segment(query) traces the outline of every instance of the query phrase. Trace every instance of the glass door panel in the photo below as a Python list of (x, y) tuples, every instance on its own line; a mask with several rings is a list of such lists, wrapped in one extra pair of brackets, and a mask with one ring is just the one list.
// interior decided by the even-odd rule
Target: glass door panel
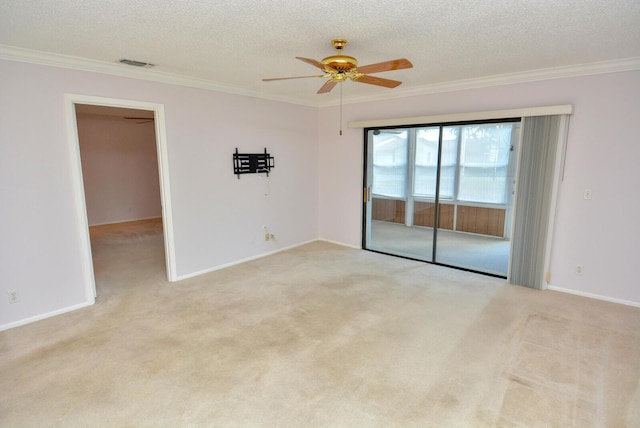
[(436, 185), (438, 142), (438, 128), (435, 127), (435, 136), (428, 145), (421, 149), (420, 155), (426, 162), (418, 172), (414, 167), (416, 155), (415, 137), (417, 131), (413, 129), (397, 129), (369, 130), (367, 136), (367, 146), (366, 209), (366, 227), (364, 248), (395, 255), (432, 262), (433, 245), (433, 223), (435, 215), (435, 205), (432, 198), (416, 199), (414, 187), (419, 187), (422, 193), (435, 194)]
[(365, 243), (365, 248), (391, 254), (404, 256), (402, 243), (403, 239), (398, 238), (397, 231), (405, 229), (406, 220), (407, 184), (409, 180), (408, 168), (409, 154), (408, 131), (404, 129), (390, 129), (386, 130), (369, 130), (367, 136), (367, 154), (368, 160), (367, 167), (368, 175), (366, 184), (367, 212), (367, 239)]
[(398, 231), (405, 229), (406, 219), (407, 185), (409, 179), (408, 168), (409, 154), (408, 131), (403, 129), (391, 130), (369, 130), (367, 136), (367, 177), (365, 190), (366, 210), (366, 237), (365, 248), (390, 254), (404, 256), (403, 245), (404, 240), (398, 236)]
[[(455, 164), (456, 176), (452, 194), (448, 180), (444, 178), (447, 165), (443, 160), (440, 186), (441, 202), (441, 216), (446, 210), (444, 208), (448, 202), (452, 205), (452, 219), (445, 224), (441, 223), (437, 233), (435, 262), (442, 264), (503, 276), (507, 275), (509, 251), (507, 212), (511, 212), (512, 174), (514, 169), (509, 167), (517, 161), (513, 155), (518, 133), (519, 123), (504, 123), (473, 124), (444, 128), (444, 135), (456, 135), (457, 153)], [(443, 159), (447, 151), (443, 144)]]

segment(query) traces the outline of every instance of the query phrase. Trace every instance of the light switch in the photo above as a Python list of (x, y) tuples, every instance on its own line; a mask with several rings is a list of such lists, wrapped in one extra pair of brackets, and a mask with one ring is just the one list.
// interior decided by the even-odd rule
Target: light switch
[(584, 192), (584, 199), (587, 200), (591, 200), (592, 198), (592, 190), (590, 189), (585, 189)]

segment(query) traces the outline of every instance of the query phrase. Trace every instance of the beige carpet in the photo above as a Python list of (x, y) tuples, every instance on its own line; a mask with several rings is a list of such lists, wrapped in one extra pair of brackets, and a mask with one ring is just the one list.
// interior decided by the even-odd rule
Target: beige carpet
[(101, 227), (92, 231), (99, 299), (95, 306), (0, 333), (0, 427), (58, 426), (63, 427), (123, 426), (140, 427), (218, 426), (223, 427), (531, 427), (640, 427), (640, 309), (553, 292), (540, 292), (505, 284), (502, 280), (320, 242), (174, 284), (165, 282), (161, 224), (150, 222), (117, 227)]

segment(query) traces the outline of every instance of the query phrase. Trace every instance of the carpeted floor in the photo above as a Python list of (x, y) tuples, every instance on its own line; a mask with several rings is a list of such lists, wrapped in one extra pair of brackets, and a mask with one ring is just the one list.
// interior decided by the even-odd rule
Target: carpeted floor
[(160, 427), (207, 426), (234, 427), (629, 427), (640, 426), (640, 309), (550, 291), (542, 292), (505, 284), (503, 280), (319, 242), (177, 283), (165, 282), (161, 227), (159, 221), (92, 229), (99, 302), (94, 306), (0, 333), (0, 427), (93, 427), (97, 426)]

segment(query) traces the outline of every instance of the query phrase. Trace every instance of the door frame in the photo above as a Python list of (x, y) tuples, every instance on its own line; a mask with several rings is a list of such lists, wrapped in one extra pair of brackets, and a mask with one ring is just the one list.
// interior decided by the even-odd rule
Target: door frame
[(165, 116), (163, 104), (94, 96), (64, 93), (66, 111), (70, 153), (72, 158), (71, 169), (76, 214), (79, 227), (78, 232), (80, 239), (83, 275), (85, 279), (87, 301), (91, 304), (95, 303), (96, 289), (85, 195), (75, 104), (83, 104), (110, 107), (114, 107), (153, 111), (155, 120), (155, 133), (162, 211), (166, 272), (168, 281), (173, 282), (177, 280), (175, 256), (175, 244), (173, 228), (168, 157)]

